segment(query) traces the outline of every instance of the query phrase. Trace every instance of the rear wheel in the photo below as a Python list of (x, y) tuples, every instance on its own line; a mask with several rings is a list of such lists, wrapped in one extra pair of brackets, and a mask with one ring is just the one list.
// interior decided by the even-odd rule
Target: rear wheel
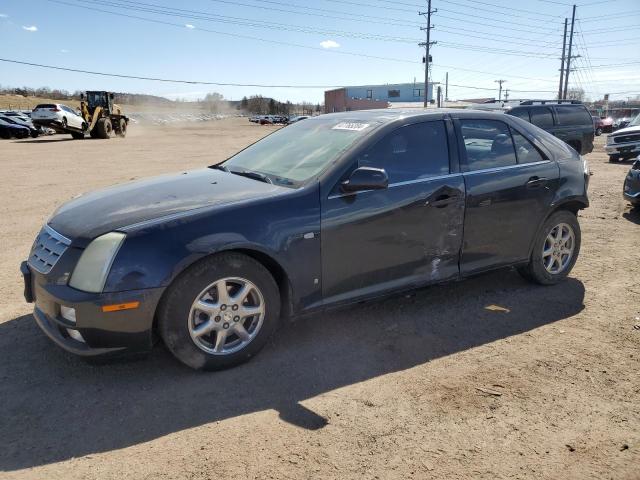
[(595, 134), (596, 136), (600, 136), (603, 132), (602, 128), (598, 127), (597, 129), (596, 127)]
[(84, 133), (80, 132), (72, 132), (71, 135), (73, 139), (84, 139)]
[(618, 155), (610, 155), (609, 158), (609, 162), (611, 163), (615, 163), (620, 161), (620, 156)]
[(572, 269), (578, 257), (581, 243), (581, 235), (580, 228), (576, 215), (569, 211), (562, 210), (554, 213), (546, 220), (534, 244), (529, 264), (518, 269), (522, 276), (533, 282), (545, 285), (555, 284), (565, 279)]
[(61, 120), (61, 124), (62, 128), (66, 129), (67, 127), (67, 121), (66, 117), (63, 117), (62, 122)]
[(30, 136), (33, 138), (37, 138), (39, 135), (39, 131), (37, 130), (33, 130), (30, 132)]
[(111, 137), (113, 129), (110, 119), (106, 118), (100, 118), (96, 123), (94, 130), (96, 131), (97, 138), (107, 139)]
[(159, 308), (158, 326), (160, 335), (171, 352), (183, 363), (195, 369), (212, 370), (230, 367), (246, 361), (258, 352), (277, 328), (280, 314), (280, 299), (278, 287), (268, 270), (254, 259), (238, 253), (223, 253), (200, 261), (188, 269), (170, 286)]

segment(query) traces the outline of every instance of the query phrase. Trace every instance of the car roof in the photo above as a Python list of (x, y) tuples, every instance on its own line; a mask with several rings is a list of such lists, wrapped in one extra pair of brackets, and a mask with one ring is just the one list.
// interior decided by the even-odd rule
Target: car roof
[(434, 108), (426, 109), (422, 108), (404, 109), (399, 109), (389, 108), (387, 109), (378, 109), (331, 113), (312, 118), (331, 118), (337, 121), (343, 120), (374, 121), (384, 124), (399, 120), (407, 119), (420, 118), (426, 120), (433, 120), (442, 119), (445, 115), (450, 114), (460, 118), (469, 117), (476, 117), (480, 116), (490, 119), (504, 119), (504, 114), (502, 111), (498, 112), (470, 109), (440, 108)]

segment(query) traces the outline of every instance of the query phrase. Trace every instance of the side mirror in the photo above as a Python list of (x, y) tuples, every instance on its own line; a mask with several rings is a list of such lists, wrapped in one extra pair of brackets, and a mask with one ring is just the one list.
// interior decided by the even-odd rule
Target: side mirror
[(348, 180), (342, 182), (341, 187), (343, 192), (355, 192), (367, 190), (375, 190), (386, 189), (388, 186), (388, 176), (385, 170), (376, 168), (366, 167), (360, 167), (353, 171)]

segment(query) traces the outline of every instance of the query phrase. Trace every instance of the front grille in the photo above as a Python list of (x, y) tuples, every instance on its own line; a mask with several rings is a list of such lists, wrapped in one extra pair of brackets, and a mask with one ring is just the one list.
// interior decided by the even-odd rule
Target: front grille
[(45, 274), (49, 273), (72, 242), (45, 224), (37, 237), (32, 248), (28, 263), (32, 267), (39, 272)]
[(615, 143), (625, 143), (629, 142), (640, 141), (640, 134), (629, 134), (627, 135), (622, 135), (614, 136), (614, 139)]

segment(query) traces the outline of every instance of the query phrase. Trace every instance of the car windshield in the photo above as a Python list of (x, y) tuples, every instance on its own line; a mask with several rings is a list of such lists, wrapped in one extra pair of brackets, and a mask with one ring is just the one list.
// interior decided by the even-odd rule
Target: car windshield
[(640, 114), (638, 114), (631, 120), (628, 126), (640, 126)]
[(282, 128), (238, 153), (222, 164), (230, 172), (253, 172), (267, 176), (272, 182), (287, 185), (300, 184), (318, 175), (331, 165), (339, 155), (352, 145), (358, 139), (366, 135), (379, 125), (379, 122), (317, 117)]

